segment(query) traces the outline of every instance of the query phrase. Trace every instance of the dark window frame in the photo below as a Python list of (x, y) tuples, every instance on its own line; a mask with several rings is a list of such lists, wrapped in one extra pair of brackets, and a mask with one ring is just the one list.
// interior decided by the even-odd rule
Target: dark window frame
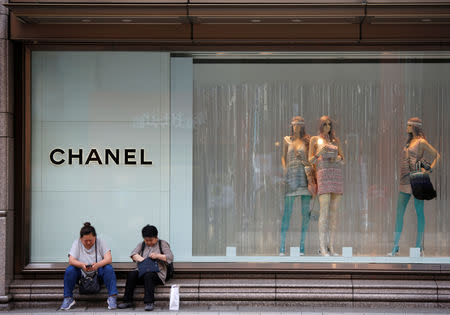
[[(34, 278), (41, 275), (61, 274), (69, 263), (52, 262), (46, 263), (30, 263), (31, 175), (31, 56), (33, 51), (40, 50), (82, 50), (86, 51), (105, 50), (161, 50), (160, 47), (151, 46), (145, 47), (96, 45), (87, 47), (82, 45), (38, 45), (15, 43), (14, 48), (14, 98), (15, 120), (15, 162), (14, 173), (15, 183), (14, 240), (14, 272), (17, 277)], [(219, 262), (221, 263), (175, 262), (176, 273), (254, 273), (269, 272), (274, 273), (333, 274), (406, 274), (435, 276), (450, 275), (450, 264), (379, 263), (308, 263), (304, 262), (286, 263), (277, 262), (263, 263)], [(128, 271), (135, 267), (133, 263), (120, 262), (113, 265), (118, 272)], [(226, 47), (210, 47), (211, 50), (220, 50), (227, 49)], [(420, 47), (410, 47), (406, 49), (416, 50)], [(384, 60), (376, 60), (372, 62), (384, 62)], [(365, 51), (360, 46), (359, 51)], [(446, 61), (450, 59), (441, 59)], [(338, 60), (334, 62), (342, 62)]]

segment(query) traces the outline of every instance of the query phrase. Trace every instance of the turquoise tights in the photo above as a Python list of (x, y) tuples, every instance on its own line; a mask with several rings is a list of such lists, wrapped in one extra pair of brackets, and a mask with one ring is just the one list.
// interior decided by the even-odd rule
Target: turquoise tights
[[(281, 227), (281, 236), (280, 253), (285, 253), (285, 241), (287, 232), (290, 224), (290, 220), (292, 213), (294, 201), (297, 196), (285, 196), (284, 214), (283, 215)], [(307, 195), (301, 195), (302, 223), (301, 229), (300, 250), (301, 253), (304, 253), (304, 242), (310, 219), (310, 204), (311, 196)]]
[[(403, 226), (403, 219), (406, 209), (406, 208), (412, 194), (401, 192), (399, 194), (396, 213), (395, 236), (394, 244), (394, 248), (398, 247), (401, 234)], [(419, 200), (414, 197), (414, 203), (415, 209), (417, 216), (417, 230), (416, 247), (423, 249), (423, 237), (425, 224), (424, 209), (424, 200)]]

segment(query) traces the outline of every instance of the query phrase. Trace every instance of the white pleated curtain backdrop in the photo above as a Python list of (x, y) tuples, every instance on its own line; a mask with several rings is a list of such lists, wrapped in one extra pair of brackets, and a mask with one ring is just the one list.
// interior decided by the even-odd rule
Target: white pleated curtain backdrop
[[(450, 130), (448, 122), (450, 115), (450, 82), (444, 74), (450, 70), (448, 64), (374, 64), (364, 64), (364, 75), (357, 71), (358, 64), (336, 65), (316, 65), (322, 69), (328, 69), (332, 76), (309, 75), (317, 72), (294, 71), (294, 75), (284, 73), (283, 69), (305, 67), (304, 65), (271, 65), (205, 64), (195, 65), (194, 86), (194, 146), (193, 185), (193, 256), (225, 256), (227, 246), (236, 246), (238, 255), (249, 256), (277, 255), (279, 250), (281, 221), (284, 209), (284, 181), (281, 164), (282, 138), (289, 134), (291, 116), (300, 115), (305, 118), (307, 134), (314, 135), (318, 134), (318, 118), (324, 114), (334, 118), (336, 133), (342, 143), (345, 157), (344, 176), (344, 194), (338, 216), (336, 247), (353, 246), (353, 255), (372, 256), (384, 256), (392, 249), (399, 181), (400, 155), (406, 140), (406, 120), (417, 115), (422, 118), (427, 139), (441, 153), (441, 160), (432, 178), (438, 192), (438, 199), (425, 202), (425, 249), (428, 256), (450, 256), (449, 235), (449, 201), (450, 189), (446, 179), (450, 176), (449, 162)], [(405, 215), (400, 247), (405, 249), (415, 245), (417, 222), (412, 200)], [(300, 201), (296, 198), (285, 247), (299, 246), (301, 222)], [(317, 255), (318, 243), (318, 201), (316, 201), (305, 244), (306, 255)], [(341, 73), (347, 67), (354, 69), (352, 73)], [(308, 69), (314, 69), (315, 65), (307, 65)]]

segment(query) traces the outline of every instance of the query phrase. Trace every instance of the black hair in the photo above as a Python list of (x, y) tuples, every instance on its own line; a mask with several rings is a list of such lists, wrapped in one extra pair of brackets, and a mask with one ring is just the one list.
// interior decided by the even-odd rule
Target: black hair
[(97, 237), (95, 229), (91, 224), (90, 222), (85, 222), (83, 226), (80, 231), (80, 238), (81, 238), (85, 235), (93, 234), (92, 235)]
[(148, 237), (152, 238), (153, 237), (157, 237), (158, 235), (158, 231), (156, 227), (152, 225), (147, 225), (142, 228), (142, 236), (143, 238)]

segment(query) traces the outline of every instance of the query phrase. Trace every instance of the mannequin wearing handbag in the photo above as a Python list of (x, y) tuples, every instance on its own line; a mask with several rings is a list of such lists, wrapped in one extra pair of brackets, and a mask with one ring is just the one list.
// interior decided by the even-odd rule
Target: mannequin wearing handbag
[(305, 123), (303, 118), (299, 116), (294, 116), (291, 122), (291, 135), (284, 138), (283, 143), (283, 153), (281, 162), (286, 180), (286, 192), (284, 200), (284, 212), (281, 227), (281, 238), (279, 256), (285, 256), (285, 245), (286, 235), (289, 228), (294, 202), (298, 196), (301, 200), (301, 208), (302, 220), (300, 244), (300, 255), (304, 255), (304, 243), (307, 230), (308, 230), (310, 218), (310, 207), (311, 193), (307, 188), (311, 189), (311, 175), (311, 166), (307, 159), (307, 155), (309, 146), (309, 136), (305, 131)]
[(319, 232), (320, 254), (323, 256), (337, 256), (334, 246), (338, 211), (343, 192), (343, 176), (342, 167), (344, 158), (339, 139), (336, 137), (331, 118), (327, 116), (321, 116), (319, 124), (319, 135), (311, 138), (309, 150), (309, 162), (316, 164), (317, 172), (318, 196), (320, 209), (319, 222)]
[[(396, 256), (399, 251), (399, 242), (403, 227), (403, 220), (407, 205), (411, 196), (410, 172), (415, 169), (416, 163), (422, 160), (425, 153), (433, 157), (433, 161), (430, 166), (429, 170), (422, 170), (426, 172), (431, 172), (435, 167), (440, 158), (439, 154), (433, 146), (429, 144), (425, 137), (422, 127), (422, 120), (416, 117), (407, 120), (407, 129), (408, 139), (403, 151), (400, 170), (400, 181), (399, 194), (396, 212), (396, 220), (394, 238), (394, 246), (388, 256)], [(425, 224), (424, 209), (424, 200), (414, 199), (414, 205), (417, 217), (417, 228), (416, 247), (421, 248), (421, 255), (423, 255), (423, 237)]]

